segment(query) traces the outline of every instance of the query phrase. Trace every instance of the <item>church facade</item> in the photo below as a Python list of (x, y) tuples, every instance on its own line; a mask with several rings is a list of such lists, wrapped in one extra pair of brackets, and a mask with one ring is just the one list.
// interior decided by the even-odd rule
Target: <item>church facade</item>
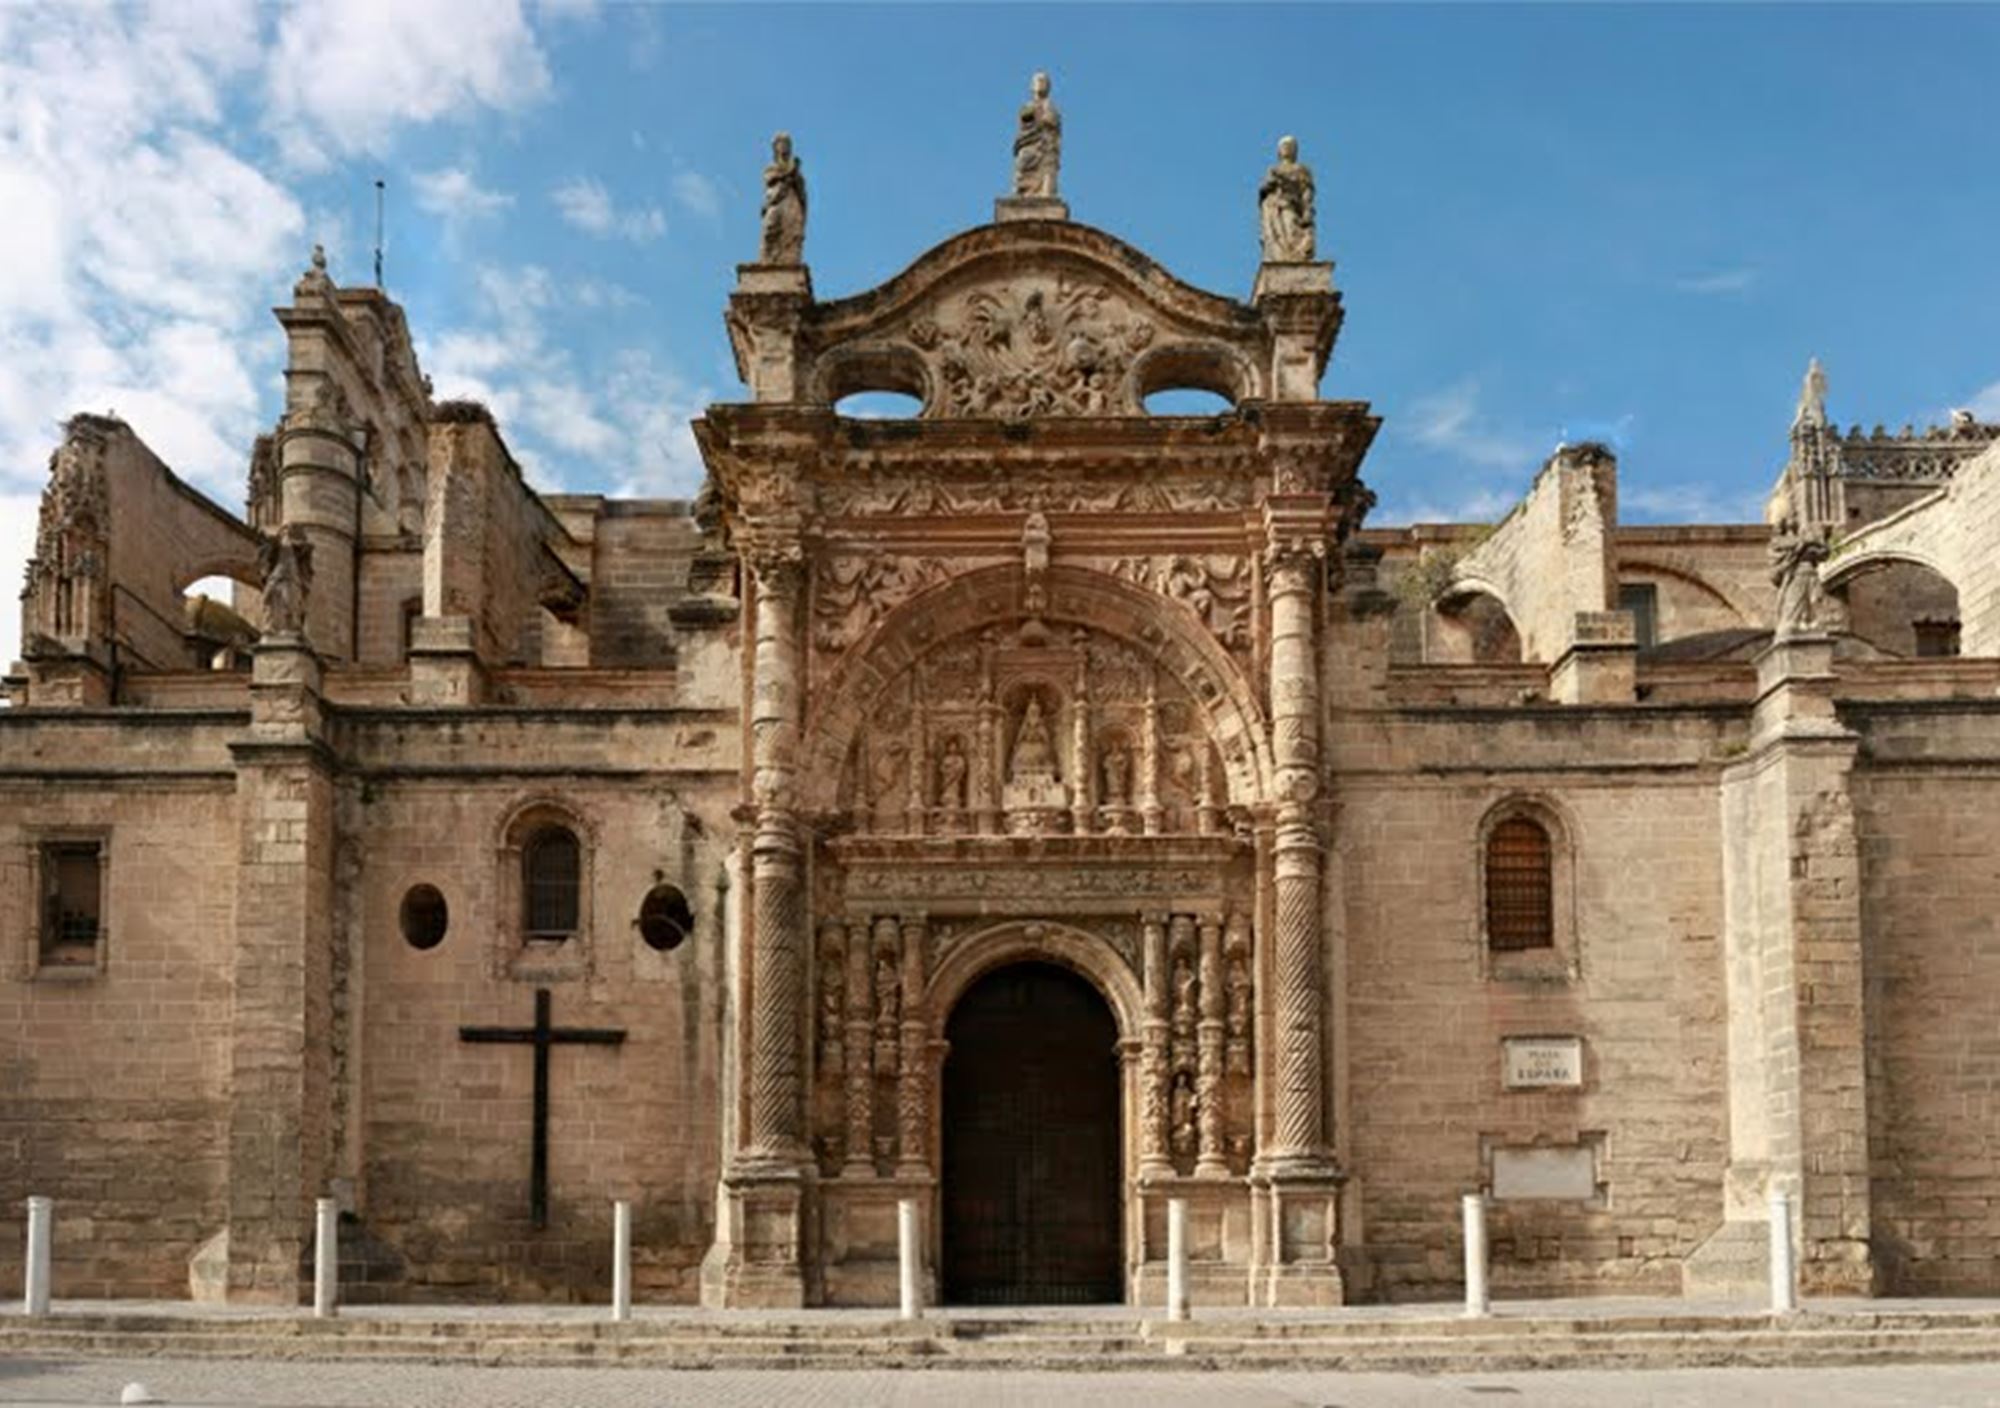
[[(122, 421), (78, 415), (53, 456), (0, 733), (0, 1194), (57, 1198), (57, 1293), (296, 1302), (309, 1278), (313, 1199), (340, 1199), (350, 1298), (532, 1300), (604, 1295), (613, 1199), (631, 1200), (640, 1299), (745, 1306), (893, 1304), (898, 1201), (917, 1199), (930, 1293), (948, 1303), (1160, 1302), (1168, 1198), (1188, 1200), (1195, 1299), (1262, 1306), (1445, 1296), (1458, 1284), (1458, 1198), (1484, 1191), (1499, 1293), (1698, 1292), (1757, 1280), (1768, 1195), (1790, 1193), (1809, 1294), (2000, 1291), (2000, 1067), (2000, 429), (1963, 416), (1933, 431), (1836, 430), (1816, 367), (1797, 406), (1765, 525), (1621, 525), (1610, 449), (1560, 446), (1500, 524), (1369, 527), (1370, 407), (1321, 394), (1343, 307), (1314, 241), (1311, 174), (1283, 149), (1261, 193), (1264, 255), (1246, 302), (1187, 286), (1121, 239), (1070, 219), (1056, 187), (1060, 128), (1043, 82), (1021, 116), (1014, 195), (875, 290), (822, 300), (803, 261), (805, 186), (786, 138), (766, 175), (763, 259), (741, 267), (726, 321), (747, 394), (695, 423), (709, 479), (694, 503), (536, 493), (483, 406), (433, 399), (396, 304), (313, 263), (277, 315), (289, 344), (284, 415), (253, 447), (241, 516), (184, 485)], [(841, 415), (846, 398), (883, 391), (916, 398), (904, 420)], [(1229, 403), (1215, 415), (1150, 414), (1148, 399), (1191, 388)], [(229, 605), (182, 593), (215, 575), (238, 584)]]

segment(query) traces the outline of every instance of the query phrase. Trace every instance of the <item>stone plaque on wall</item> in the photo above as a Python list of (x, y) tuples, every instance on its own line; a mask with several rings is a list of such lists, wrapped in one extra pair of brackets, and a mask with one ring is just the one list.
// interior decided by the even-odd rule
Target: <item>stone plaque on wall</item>
[(1581, 1038), (1573, 1037), (1503, 1037), (1503, 1088), (1510, 1090), (1581, 1087), (1583, 1080), (1583, 1064)]
[(1595, 1150), (1586, 1146), (1521, 1148), (1497, 1147), (1492, 1150), (1492, 1197), (1498, 1201), (1524, 1199), (1592, 1200), (1597, 1194)]

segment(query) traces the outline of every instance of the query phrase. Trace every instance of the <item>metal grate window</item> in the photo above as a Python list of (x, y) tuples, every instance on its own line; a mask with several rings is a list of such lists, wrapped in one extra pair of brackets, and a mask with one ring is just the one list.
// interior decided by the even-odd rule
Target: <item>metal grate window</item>
[(551, 824), (533, 833), (523, 850), (524, 931), (530, 938), (566, 939), (576, 931), (578, 923), (581, 853), (577, 838), (569, 829)]
[(59, 842), (43, 848), (44, 914), (40, 950), (43, 964), (93, 963), (100, 936), (102, 915), (102, 850), (98, 842)]
[(1518, 817), (1502, 821), (1490, 834), (1487, 844), (1485, 877), (1488, 945), (1494, 951), (1514, 951), (1553, 946), (1552, 847), (1548, 831), (1533, 819)]

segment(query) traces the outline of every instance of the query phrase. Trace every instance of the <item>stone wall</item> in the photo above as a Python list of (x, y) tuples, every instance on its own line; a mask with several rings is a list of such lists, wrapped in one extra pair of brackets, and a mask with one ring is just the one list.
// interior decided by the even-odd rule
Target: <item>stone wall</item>
[[(8, 1212), (0, 1228), (0, 1283), (20, 1284), (21, 1199), (32, 1192), (56, 1199), (55, 1278), (59, 1296), (186, 1296), (190, 1255), (224, 1223), (228, 1167), (229, 1033), (235, 862), (234, 796), (228, 778), (159, 776), (88, 786), (0, 776), (0, 1145), (0, 1180)], [(109, 873), (101, 974), (36, 973), (37, 904), (29, 869), (35, 845), (46, 833), (102, 836)], [(197, 758), (186, 729), (164, 730), (152, 741), (129, 729), (106, 729), (102, 757), (123, 740), (123, 763), (175, 741)], [(9, 729), (1, 742), (26, 742), (23, 734)], [(17, 762), (25, 750), (9, 746), (4, 757)], [(60, 742), (42, 730), (44, 747)]]
[[(1372, 760), (1388, 770), (1338, 781), (1346, 956), (1344, 1157), (1360, 1177), (1361, 1260), (1378, 1298), (1447, 1296), (1460, 1281), (1458, 1197), (1491, 1181), (1490, 1146), (1594, 1149), (1601, 1200), (1496, 1201), (1490, 1217), (1494, 1286), (1500, 1294), (1556, 1294), (1589, 1290), (1656, 1291), (1677, 1289), (1677, 1261), (1718, 1223), (1724, 1149), (1720, 859), (1715, 849), (1715, 758), (1727, 721), (1699, 712), (1640, 720), (1594, 709), (1525, 720), (1518, 711), (1440, 711), (1371, 720), (1388, 746)], [(1481, 822), (1496, 805), (1529, 804), (1557, 834), (1557, 947), (1547, 952), (1489, 955), (1483, 940)], [(1510, 1036), (1581, 1037), (1582, 1087), (1510, 1091), (1502, 1089), (1502, 1038)], [(1599, 767), (1579, 777), (1561, 759), (1597, 758)]]
[(2000, 752), (2000, 716), (1991, 705), (1923, 705), (1868, 712), (1864, 728), (1874, 759), (1856, 775), (1867, 1010), (1870, 1163), (1875, 1248), (1884, 1291), (1903, 1294), (1993, 1294), (2000, 1287), (2000, 1037), (2000, 850), (2000, 779), (1991, 762)]
[[(634, 1201), (636, 1286), (646, 1298), (693, 1301), (697, 1264), (710, 1243), (721, 1146), (723, 845), (733, 773), (733, 731), (649, 714), (483, 721), (492, 731), (463, 751), (463, 726), (447, 714), (420, 723), (385, 711), (355, 741), (370, 780), (353, 809), (365, 841), (359, 869), (359, 1203), (368, 1232), (402, 1261), (402, 1298), (600, 1299), (608, 1293), (611, 1200)], [(526, 945), (520, 935), (519, 820), (532, 815), (567, 818), (585, 842), (584, 929), (562, 945)], [(532, 1027), (536, 988), (550, 989), (555, 1025), (627, 1030), (622, 1047), (560, 1046), (551, 1054), (549, 1227), (528, 1228), (533, 1048), (462, 1042), (460, 1025)], [(642, 941), (635, 922), (645, 893), (661, 880), (682, 889), (696, 913), (695, 936), (673, 951), (657, 952)], [(404, 893), (415, 883), (436, 884), (449, 903), (449, 932), (438, 947), (421, 951), (405, 941), (398, 918)], [(541, 780), (511, 766), (532, 759), (567, 775)], [(459, 773), (458, 757), (487, 759), (476, 779)]]

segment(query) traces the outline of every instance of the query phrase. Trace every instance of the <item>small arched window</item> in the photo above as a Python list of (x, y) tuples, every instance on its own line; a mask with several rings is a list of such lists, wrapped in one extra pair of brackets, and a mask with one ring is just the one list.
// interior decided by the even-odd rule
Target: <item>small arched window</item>
[(578, 928), (581, 865), (581, 848), (575, 833), (562, 825), (548, 824), (535, 831), (522, 849), (523, 930), (527, 938), (560, 941), (568, 939)]
[(1518, 951), (1554, 946), (1553, 849), (1549, 832), (1538, 820), (1518, 815), (1502, 821), (1490, 831), (1486, 844), (1485, 889), (1488, 946), (1494, 951)]

